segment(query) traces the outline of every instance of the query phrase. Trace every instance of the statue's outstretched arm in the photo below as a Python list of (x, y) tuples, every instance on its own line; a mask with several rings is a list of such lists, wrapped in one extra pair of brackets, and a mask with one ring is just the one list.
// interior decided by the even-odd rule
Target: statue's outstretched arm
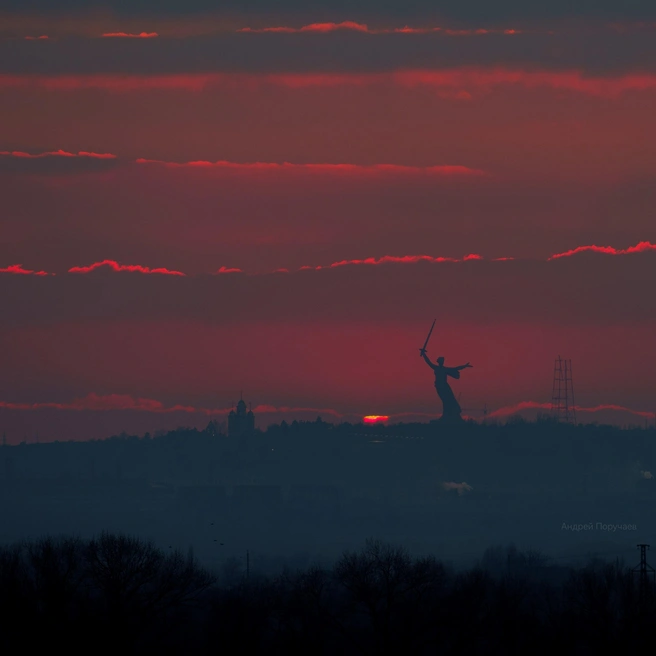
[(436, 369), (436, 365), (433, 364), (430, 360), (425, 353), (422, 353), (422, 356), (424, 360), (432, 369)]
[(455, 369), (460, 370), (462, 370), (466, 368), (472, 368), (472, 366), (470, 363), (466, 363), (466, 364), (455, 367)]

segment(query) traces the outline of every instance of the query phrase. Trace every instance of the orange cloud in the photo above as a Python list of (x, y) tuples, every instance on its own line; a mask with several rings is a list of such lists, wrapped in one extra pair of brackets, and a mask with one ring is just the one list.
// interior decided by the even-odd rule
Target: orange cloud
[(23, 268), (21, 264), (14, 264), (16, 265), (11, 265), (5, 268), (0, 268), (0, 273), (6, 273), (22, 275), (34, 275), (39, 276), (56, 275), (53, 273), (49, 273), (45, 271), (41, 270), (36, 271)]
[(145, 32), (135, 33), (115, 32), (111, 32), (102, 34), (102, 37), (117, 38), (154, 38), (160, 35), (156, 32)]
[(400, 28), (395, 28), (391, 31), (394, 33), (401, 34), (426, 34), (444, 31), (440, 27), (426, 28), (414, 28), (407, 26)]
[(654, 412), (640, 411), (628, 408), (624, 406), (613, 404), (604, 404), (592, 407), (584, 407), (576, 406), (575, 408), (577, 412), (591, 413), (603, 411), (613, 411), (624, 412), (646, 418), (654, 418)]
[(615, 97), (627, 91), (642, 91), (656, 88), (656, 74), (629, 74), (613, 77), (594, 77), (586, 76), (580, 71), (530, 71), (499, 68), (461, 68), (436, 71), (401, 71), (390, 74), (398, 85), (408, 87), (424, 86), (486, 90), (503, 85), (516, 85), (528, 89), (532, 89), (544, 87), (559, 90), (573, 91), (601, 97)]
[(116, 159), (116, 155), (109, 153), (97, 153), (85, 151), (79, 151), (76, 156), (85, 157), (89, 157), (99, 159)]
[(443, 165), (424, 167), (407, 166), (387, 164), (366, 165), (346, 164), (301, 164), (265, 162), (242, 163), (226, 161), (207, 161), (173, 162), (140, 158), (135, 161), (139, 164), (154, 164), (174, 168), (221, 169), (260, 171), (300, 171), (320, 173), (344, 173), (363, 174), (367, 173), (382, 174), (408, 174), (457, 175), (471, 175), (482, 176), (487, 175), (484, 171), (459, 165)]
[(552, 255), (549, 260), (559, 259), (559, 258), (572, 256), (584, 252), (592, 252), (613, 255), (622, 255), (631, 254), (656, 250), (656, 244), (653, 244), (648, 241), (642, 241), (635, 245), (626, 249), (618, 249), (608, 246), (598, 246), (594, 245), (582, 246), (560, 253)]
[(102, 260), (104, 261), (94, 263), (88, 266), (81, 266), (73, 267), (68, 270), (69, 273), (89, 273), (95, 270), (103, 267), (107, 267), (116, 272), (137, 272), (147, 274), (157, 274), (181, 276), (187, 275), (179, 271), (171, 270), (164, 268), (157, 268), (153, 269), (139, 265), (122, 265), (113, 260)]
[[(517, 413), (523, 410), (534, 409), (551, 410), (551, 403), (542, 403), (531, 401), (523, 401), (514, 405), (500, 408), (487, 414), (488, 418), (506, 417)], [(575, 412), (588, 413), (594, 413), (604, 411), (616, 411), (623, 412), (646, 418), (653, 418), (654, 412), (641, 411), (628, 408), (627, 407), (613, 404), (603, 404), (591, 407), (574, 406)]]
[(386, 256), (378, 258), (373, 257), (362, 259), (343, 260), (326, 265), (310, 266), (306, 265), (299, 268), (299, 270), (313, 270), (330, 269), (348, 265), (376, 265), (392, 263), (415, 263), (423, 261), (435, 263), (456, 262), (461, 262), (475, 260), (483, 260), (482, 256), (477, 254), (470, 254), (462, 258), (438, 257), (427, 255)]
[(274, 406), (265, 404), (261, 404), (252, 409), (254, 413), (263, 414), (294, 414), (294, 413), (326, 415), (338, 418), (346, 417), (347, 415), (340, 413), (334, 409), (326, 408), (290, 407), (286, 406)]
[(587, 76), (580, 70), (558, 71), (532, 71), (503, 68), (464, 67), (438, 70), (404, 70), (379, 73), (300, 73), (296, 74), (200, 73), (160, 75), (71, 75), (55, 76), (33, 75), (0, 75), (0, 88), (40, 88), (51, 90), (99, 89), (109, 92), (145, 91), (158, 89), (167, 90), (183, 90), (200, 92), (218, 85), (252, 87), (258, 85), (270, 85), (298, 89), (316, 87), (391, 85), (409, 88), (424, 86), (434, 88), (453, 97), (464, 99), (473, 91), (489, 91), (500, 86), (514, 85), (527, 89), (545, 88), (575, 92), (598, 97), (615, 98), (628, 91), (641, 92), (656, 89), (656, 74), (634, 73), (615, 76)]
[(25, 36), (24, 39), (27, 40), (46, 40), (50, 38), (46, 35), (42, 35), (40, 36)]
[(523, 401), (511, 406), (506, 406), (497, 409), (487, 414), (487, 418), (506, 417), (515, 414), (523, 410), (532, 409), (536, 409), (551, 410), (551, 403), (540, 403), (532, 401)]
[(33, 87), (56, 91), (72, 91), (82, 89), (96, 89), (120, 93), (132, 91), (157, 90), (176, 90), (201, 91), (214, 85), (225, 83), (235, 83), (238, 77), (217, 73), (207, 74), (170, 74), (145, 76), (141, 75), (65, 75), (55, 76), (33, 75), (0, 75), (0, 87), (13, 88)]
[[(333, 262), (326, 265), (304, 265), (294, 271), (318, 271), (354, 265), (415, 264), (420, 262), (437, 263), (460, 263), (474, 261), (502, 262), (515, 260), (515, 257), (501, 257), (488, 259), (477, 253), (471, 253), (459, 258), (428, 255), (424, 254), (414, 255), (371, 257), (359, 259), (347, 259)], [(123, 265), (114, 260), (107, 259), (87, 266), (76, 266), (68, 269), (68, 273), (88, 273), (104, 267), (116, 272), (135, 272), (147, 274), (158, 274), (178, 276), (187, 276), (184, 272), (161, 267), (152, 269), (146, 266), (138, 265)], [(617, 249), (613, 247), (582, 246), (550, 257), (546, 261), (551, 261), (582, 252), (591, 251), (614, 255), (631, 254), (656, 251), (656, 245), (649, 242), (644, 241), (625, 249)], [(56, 275), (42, 270), (36, 271), (23, 268), (19, 263), (0, 269), (0, 273), (6, 273), (43, 276), (50, 275)], [(213, 274), (245, 273), (242, 268), (221, 266)], [(289, 268), (282, 267), (274, 269), (270, 273), (291, 273)], [(524, 406), (537, 408), (543, 406)]]
[(129, 410), (144, 411), (158, 413), (185, 412), (201, 412), (207, 414), (218, 414), (222, 412), (227, 413), (227, 411), (214, 411), (188, 406), (178, 405), (166, 407), (159, 401), (143, 398), (134, 398), (128, 395), (111, 394), (107, 395), (98, 395), (93, 392), (80, 399), (76, 399), (69, 403), (56, 403), (52, 402), (38, 403), (13, 403), (0, 401), (0, 408), (11, 410), (20, 410), (24, 411), (46, 409), (84, 411), (96, 411)]
[[(460, 258), (425, 255), (383, 256), (379, 258), (372, 257), (360, 259), (354, 259), (337, 261), (327, 265), (320, 265), (312, 266), (308, 265), (302, 266), (297, 270), (313, 270), (330, 269), (350, 265), (376, 265), (392, 263), (408, 264), (422, 262), (422, 261), (436, 263), (476, 261), (485, 259), (479, 254), (471, 253)], [(558, 255), (551, 256), (548, 261), (588, 250), (592, 250), (605, 253), (616, 254), (630, 254), (656, 250), (656, 245), (646, 242), (640, 242), (635, 246), (622, 250), (609, 247), (599, 247), (589, 246), (579, 247)], [(500, 257), (489, 260), (495, 262), (516, 260), (514, 257)], [(275, 271), (283, 271), (279, 269)]]
[(50, 151), (36, 154), (32, 154), (21, 151), (0, 151), (0, 156), (8, 156), (27, 159), (38, 159), (48, 157), (86, 157), (98, 159), (116, 159), (116, 155), (108, 153), (98, 153), (83, 151), (76, 153), (60, 150), (55, 151)]
[[(201, 414), (209, 416), (226, 415), (230, 412), (231, 408), (206, 408), (179, 404), (168, 406), (157, 400), (146, 398), (136, 398), (129, 395), (115, 394), (101, 395), (90, 393), (84, 397), (65, 403), (49, 402), (33, 403), (19, 403), (0, 401), (0, 409), (20, 411), (31, 411), (48, 409), (66, 411), (92, 411), (96, 412), (111, 411), (138, 411), (159, 414), (166, 414), (179, 412)], [(329, 416), (337, 418), (347, 417), (334, 409), (326, 408), (274, 406), (262, 404), (253, 408), (253, 412), (260, 415), (277, 414), (308, 414)]]
[(299, 28), (284, 26), (257, 28), (244, 27), (237, 32), (248, 33), (328, 33), (340, 30), (346, 30), (375, 35), (386, 34), (418, 34), (441, 33), (451, 36), (465, 36), (491, 34), (499, 34), (512, 35), (521, 33), (521, 30), (509, 29), (447, 29), (439, 27), (414, 28), (406, 26), (399, 28), (371, 28), (366, 25), (352, 21), (344, 21), (339, 23), (331, 22), (307, 24)]
[(366, 33), (378, 33), (377, 31), (371, 30), (366, 25), (351, 21), (344, 21), (339, 23), (330, 22), (309, 24), (299, 28), (285, 27), (284, 26), (278, 27), (252, 28), (247, 27), (237, 30), (238, 32), (259, 33), (302, 33), (306, 32), (327, 33), (339, 30), (348, 30)]

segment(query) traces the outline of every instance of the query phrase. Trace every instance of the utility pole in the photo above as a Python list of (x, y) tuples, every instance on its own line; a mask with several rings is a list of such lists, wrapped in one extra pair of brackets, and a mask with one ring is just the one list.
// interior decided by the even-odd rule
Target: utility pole
[(649, 587), (649, 578), (651, 577), (653, 583), (656, 570), (647, 564), (646, 551), (651, 546), (647, 544), (638, 544), (637, 546), (640, 550), (640, 564), (631, 570), (639, 576), (639, 598), (641, 610), (646, 610), (646, 604)]

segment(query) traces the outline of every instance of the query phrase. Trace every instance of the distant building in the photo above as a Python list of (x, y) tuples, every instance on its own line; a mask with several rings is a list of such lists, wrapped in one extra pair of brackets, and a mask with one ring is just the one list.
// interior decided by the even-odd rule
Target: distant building
[(228, 416), (228, 436), (237, 438), (249, 435), (254, 432), (254, 415), (252, 411), (246, 409), (246, 404), (241, 398), (235, 410), (231, 410)]

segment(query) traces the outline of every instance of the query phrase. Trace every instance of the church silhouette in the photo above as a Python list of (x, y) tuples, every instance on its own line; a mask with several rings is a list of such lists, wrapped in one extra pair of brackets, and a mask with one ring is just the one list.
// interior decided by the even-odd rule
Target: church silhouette
[(231, 410), (228, 416), (228, 436), (237, 438), (254, 433), (254, 414), (251, 409), (247, 410), (246, 404), (241, 397), (236, 408)]

